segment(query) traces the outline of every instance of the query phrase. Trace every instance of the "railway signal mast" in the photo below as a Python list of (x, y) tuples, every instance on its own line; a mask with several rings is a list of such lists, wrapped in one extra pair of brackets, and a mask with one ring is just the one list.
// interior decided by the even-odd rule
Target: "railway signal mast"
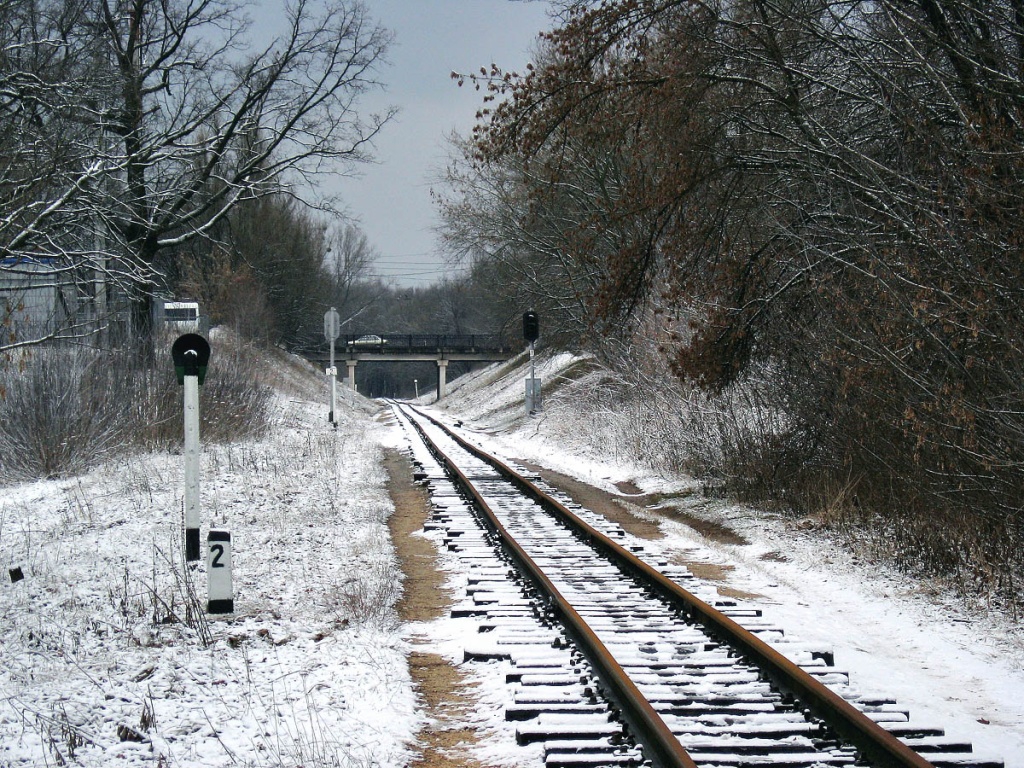
[(204, 381), (210, 357), (210, 346), (204, 337), (194, 333), (187, 333), (177, 338), (170, 349), (178, 382), (184, 387), (184, 430), (185, 490), (184, 494), (185, 528), (185, 562), (197, 562), (200, 558), (200, 505), (199, 482), (200, 465), (199, 414), (199, 387)]
[(524, 313), (523, 318), (523, 332), (524, 338), (530, 345), (530, 375), (526, 382), (526, 407), (527, 415), (532, 415), (542, 410), (542, 403), (541, 380), (535, 376), (535, 365), (534, 361), (535, 351), (535, 343), (539, 338), (539, 317), (537, 312), (531, 310)]
[(330, 400), (329, 423), (336, 425), (335, 417), (337, 386), (337, 369), (335, 365), (335, 342), (340, 334), (340, 319), (336, 308), (332, 307), (324, 316), (324, 330), (325, 336), (330, 346), (330, 353), (329, 366), (326, 372), (330, 379)]

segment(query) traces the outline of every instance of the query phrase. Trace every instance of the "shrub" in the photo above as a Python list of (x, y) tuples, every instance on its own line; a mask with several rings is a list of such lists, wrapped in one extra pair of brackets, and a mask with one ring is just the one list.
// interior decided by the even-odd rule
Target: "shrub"
[[(40, 347), (0, 368), (0, 483), (77, 474), (116, 453), (136, 447), (164, 449), (180, 445), (183, 438), (182, 393), (169, 362), (144, 364), (133, 350), (105, 351), (75, 346)], [(223, 442), (264, 434), (269, 424), (272, 391), (257, 379), (255, 353), (229, 341), (217, 345), (200, 397), (201, 433), (204, 441)]]
[[(257, 352), (228, 338), (214, 343), (209, 368), (200, 392), (200, 433), (204, 441), (228, 442), (264, 434), (269, 425), (272, 390), (261, 382), (258, 376)], [(136, 430), (136, 442), (150, 449), (166, 449), (180, 446), (183, 440), (182, 391), (171, 366), (167, 364), (156, 368), (146, 368), (135, 372), (135, 411), (133, 419)]]
[(111, 372), (108, 355), (93, 350), (72, 347), (39, 349), (20, 361), (21, 372), (9, 366), (1, 371), (3, 399), (0, 403), (0, 476), (7, 481), (54, 476), (79, 472), (116, 450), (122, 441), (126, 408), (125, 392)]
[[(886, 429), (887, 420), (852, 419), (838, 425), (823, 416), (815, 420), (815, 405), (828, 394), (826, 385), (795, 387), (770, 366), (756, 367), (715, 393), (690, 386), (673, 376), (640, 347), (613, 359), (609, 368), (598, 367), (553, 389), (545, 408), (552, 418), (546, 429), (577, 447), (617, 462), (635, 463), (655, 471), (689, 474), (716, 494), (808, 518), (869, 559), (884, 561), (904, 572), (935, 579), (964, 596), (983, 599), (1014, 614), (1019, 613), (1024, 570), (1024, 516), (980, 511), (978, 505), (965, 504), (968, 494), (937, 494), (923, 471), (900, 461), (898, 436)], [(825, 438), (843, 428), (874, 460), (843, 453)]]

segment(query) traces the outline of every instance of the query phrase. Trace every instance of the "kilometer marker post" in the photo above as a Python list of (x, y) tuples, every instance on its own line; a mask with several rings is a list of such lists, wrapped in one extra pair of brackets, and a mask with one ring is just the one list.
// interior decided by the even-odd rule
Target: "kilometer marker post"
[(225, 614), (234, 612), (232, 570), (232, 552), (230, 531), (222, 530), (210, 530), (207, 537), (208, 545), (207, 575), (208, 581), (208, 600), (207, 611), (211, 614)]
[(171, 351), (178, 381), (184, 388), (184, 461), (185, 483), (184, 497), (185, 511), (185, 562), (196, 562), (200, 560), (200, 509), (199, 486), (200, 453), (199, 432), (199, 387), (204, 381), (210, 355), (210, 347), (206, 339), (196, 333), (183, 334), (173, 343)]

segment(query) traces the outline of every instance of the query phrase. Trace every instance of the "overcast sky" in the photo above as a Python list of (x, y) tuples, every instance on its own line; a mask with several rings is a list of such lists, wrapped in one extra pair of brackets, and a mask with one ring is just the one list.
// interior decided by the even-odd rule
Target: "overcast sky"
[(445, 269), (432, 229), (438, 220), (430, 198), (430, 189), (447, 156), (445, 137), (454, 130), (467, 134), (474, 124), (476, 111), (482, 106), (482, 94), (468, 85), (460, 89), (450, 77), (452, 71), (471, 72), (495, 62), (505, 70), (523, 71), (539, 33), (550, 27), (546, 2), (525, 2), (514, 0), (366, 0), (374, 17), (396, 34), (389, 56), (390, 65), (380, 73), (388, 90), (366, 102), (366, 111), (378, 110), (390, 104), (401, 109), (396, 121), (385, 128), (377, 143), (378, 164), (361, 168), (361, 178), (341, 180), (331, 191), (340, 193), (346, 206), (381, 255), (376, 267), (380, 275), (401, 285), (425, 286), (440, 279)]

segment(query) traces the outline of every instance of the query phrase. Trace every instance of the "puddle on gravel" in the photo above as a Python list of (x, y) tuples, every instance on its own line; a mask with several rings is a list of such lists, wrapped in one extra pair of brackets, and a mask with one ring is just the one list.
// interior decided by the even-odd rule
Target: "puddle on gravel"
[(660, 506), (650, 511), (660, 514), (669, 519), (681, 522), (693, 529), (708, 539), (717, 543), (736, 545), (747, 545), (751, 542), (744, 537), (727, 526), (718, 522), (703, 519), (678, 509), (661, 507)]
[(640, 488), (630, 481), (620, 481), (615, 483), (615, 487), (624, 495), (636, 497), (643, 495), (642, 491)]

